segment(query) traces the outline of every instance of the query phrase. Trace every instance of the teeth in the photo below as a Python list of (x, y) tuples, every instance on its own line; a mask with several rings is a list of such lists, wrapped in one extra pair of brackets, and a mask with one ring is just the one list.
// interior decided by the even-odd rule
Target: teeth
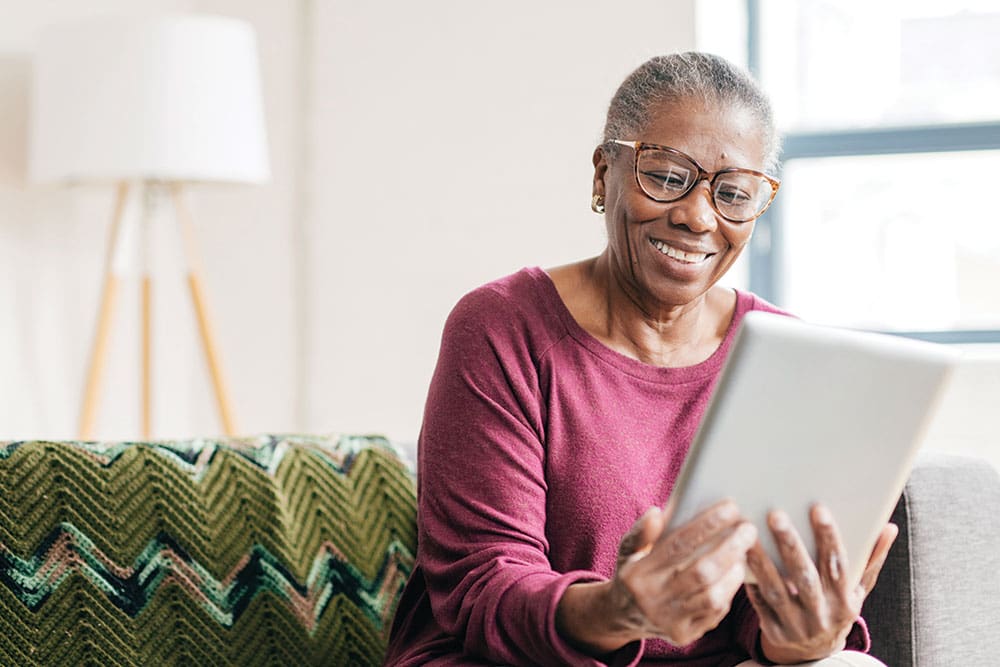
[(686, 252), (668, 245), (658, 240), (651, 240), (652, 244), (663, 254), (675, 259), (688, 263), (699, 263), (704, 261), (709, 256), (705, 253), (700, 253)]

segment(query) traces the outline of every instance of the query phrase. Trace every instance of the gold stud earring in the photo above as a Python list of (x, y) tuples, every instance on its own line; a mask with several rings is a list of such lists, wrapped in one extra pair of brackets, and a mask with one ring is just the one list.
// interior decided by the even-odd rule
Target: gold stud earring
[(592, 197), (591, 206), (592, 211), (598, 214), (604, 214), (606, 209), (605, 208), (605, 200), (604, 196), (599, 194)]

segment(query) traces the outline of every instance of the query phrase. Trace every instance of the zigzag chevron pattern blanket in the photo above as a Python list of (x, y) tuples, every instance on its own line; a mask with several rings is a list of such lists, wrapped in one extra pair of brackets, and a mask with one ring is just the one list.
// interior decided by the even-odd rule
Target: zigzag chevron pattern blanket
[(0, 665), (374, 665), (381, 660), (395, 605), (413, 565), (415, 549), (415, 489), (412, 477), (384, 439), (373, 437), (267, 437), (245, 440), (144, 443), (0, 442)]

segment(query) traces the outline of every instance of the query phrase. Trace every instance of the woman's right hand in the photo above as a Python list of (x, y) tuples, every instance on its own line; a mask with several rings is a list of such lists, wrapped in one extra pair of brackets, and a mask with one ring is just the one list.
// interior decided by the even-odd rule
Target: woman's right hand
[(638, 519), (621, 541), (615, 575), (607, 582), (574, 584), (568, 588), (557, 608), (557, 626), (563, 635), (589, 652), (599, 654), (607, 653), (638, 639), (657, 637), (679, 647), (693, 642), (718, 625), (728, 612), (733, 598), (743, 583), (745, 574), (745, 555), (757, 539), (756, 528), (742, 518), (733, 501), (721, 501), (668, 534), (663, 534), (669, 515), (654, 506)]

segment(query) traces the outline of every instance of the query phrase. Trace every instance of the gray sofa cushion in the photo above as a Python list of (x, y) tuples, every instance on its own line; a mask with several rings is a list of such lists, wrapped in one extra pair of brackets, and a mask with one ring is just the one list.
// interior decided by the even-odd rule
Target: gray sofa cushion
[(866, 603), (864, 613), (871, 627), (873, 644), (872, 653), (893, 667), (939, 667), (951, 666), (976, 667), (1000, 664), (1000, 483), (1000, 476), (991, 465), (976, 459), (928, 452), (920, 457), (892, 519), (901, 530), (878, 583)]

